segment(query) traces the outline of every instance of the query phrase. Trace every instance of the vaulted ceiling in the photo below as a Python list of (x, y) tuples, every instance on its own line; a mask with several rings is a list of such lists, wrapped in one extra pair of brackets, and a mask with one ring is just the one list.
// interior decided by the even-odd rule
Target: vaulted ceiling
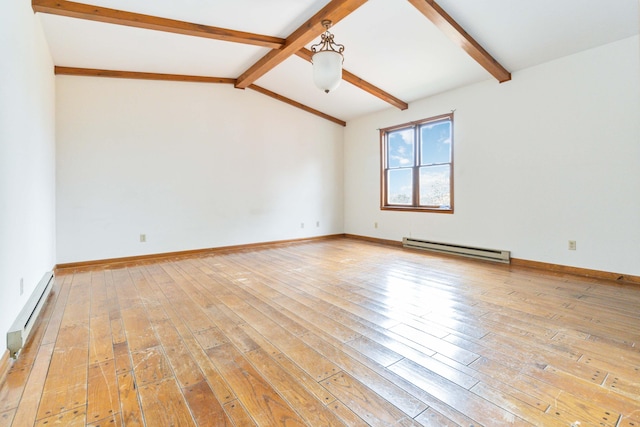
[[(58, 74), (95, 75), (118, 77), (204, 81), (257, 91), (341, 124), (356, 117), (387, 108), (404, 109), (415, 100), (490, 78), (496, 85), (511, 79), (511, 73), (564, 56), (638, 34), (638, 0), (539, 0), (532, 2), (505, 0), (326, 0), (90, 0), (84, 3), (55, 0), (32, 0), (33, 10), (39, 13)], [(324, 18), (334, 21), (331, 31), (337, 42), (345, 45), (343, 82), (337, 90), (326, 95), (313, 85), (309, 49), (324, 30), (321, 23)]]

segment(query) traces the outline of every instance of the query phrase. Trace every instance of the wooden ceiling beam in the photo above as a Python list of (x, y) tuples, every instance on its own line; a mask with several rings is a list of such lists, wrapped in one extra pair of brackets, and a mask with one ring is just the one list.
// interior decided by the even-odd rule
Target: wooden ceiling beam
[[(409, 104), (401, 100), (362, 79), (347, 70), (343, 69), (343, 74), (342, 79), (380, 99), (402, 110), (406, 110)], [(303, 47), (295, 54), (311, 63), (313, 52)]]
[(171, 74), (140, 72), (112, 70), (96, 69), (69, 67), (59, 66), (54, 66), (54, 73), (57, 75), (66, 75), (79, 76), (100, 77), (119, 78), (130, 79), (153, 80), (191, 82), (229, 84), (235, 84), (235, 78), (199, 76)]
[(286, 40), (284, 45), (281, 48), (272, 50), (248, 69), (238, 78), (235, 87), (242, 89), (247, 88), (259, 78), (305, 46), (323, 33), (325, 29), (322, 25), (322, 21), (326, 19), (331, 20), (333, 24), (338, 22), (364, 4), (368, 0), (332, 0), (324, 7), (292, 33)]
[[(285, 39), (185, 22), (129, 12), (62, 0), (32, 0), (32, 9), (37, 12), (134, 27), (240, 43), (249, 44), (276, 49), (282, 48), (286, 42), (292, 42), (294, 38), (298, 44), (302, 44), (301, 34), (320, 22), (320, 28), (316, 31), (319, 35), (324, 29), (321, 25), (322, 18), (331, 15), (334, 22), (342, 18), (366, 1), (346, 2), (342, 0), (329, 5), (316, 14), (319, 19), (312, 18), (295, 32), (289, 39)], [(346, 70), (343, 70), (343, 79), (357, 87), (398, 108), (404, 110), (408, 108), (408, 104)], [(198, 80), (193, 80), (194, 76), (181, 76), (152, 73), (141, 73), (121, 72), (106, 70), (96, 70), (97, 76), (110, 77), (120, 77), (116, 73), (125, 73), (122, 78), (144, 78), (145, 74), (161, 80), (196, 81), (228, 83), (227, 78), (207, 77), (197, 77)], [(307, 61), (311, 61), (312, 52), (304, 47), (305, 43), (294, 53)], [(78, 72), (79, 68), (60, 67), (60, 74), (69, 74)], [(273, 53), (281, 55), (280, 50)], [(241, 79), (234, 79), (235, 84)], [(278, 64), (270, 64), (271, 68)], [(287, 58), (283, 56), (280, 62)], [(314, 34), (311, 39), (318, 37)], [(64, 68), (69, 71), (63, 73)]]
[[(222, 84), (235, 84), (236, 79), (232, 78), (200, 76), (171, 74), (110, 70), (55, 66), (53, 71), (57, 75), (62, 75), (115, 78), (132, 79), (153, 80), (187, 82), (211, 83)], [(256, 85), (250, 85), (249, 88), (270, 97), (340, 125), (346, 127), (346, 122), (317, 110)]]
[(124, 11), (62, 0), (32, 0), (32, 7), (34, 12), (38, 12), (113, 24), (180, 34), (253, 45), (274, 49), (278, 49), (284, 45), (285, 40), (281, 38), (209, 26)]
[(346, 122), (342, 120), (321, 112), (298, 102), (261, 87), (254, 84), (250, 84), (248, 88), (288, 104), (295, 107), (333, 122), (342, 126), (346, 126)]
[(433, 0), (407, 0), (426, 17), (436, 25), (443, 33), (464, 50), (477, 62), (483, 67), (501, 83), (506, 81), (511, 80), (511, 74), (500, 64), (476, 41), (449, 15)]

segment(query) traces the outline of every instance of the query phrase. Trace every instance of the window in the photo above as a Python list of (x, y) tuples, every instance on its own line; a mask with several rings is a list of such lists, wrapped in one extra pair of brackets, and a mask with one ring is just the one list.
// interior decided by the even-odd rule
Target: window
[(381, 196), (381, 209), (392, 210), (427, 211), (449, 213), (453, 213), (453, 114), (447, 114), (380, 130), (381, 138), (381, 178), (382, 183)]

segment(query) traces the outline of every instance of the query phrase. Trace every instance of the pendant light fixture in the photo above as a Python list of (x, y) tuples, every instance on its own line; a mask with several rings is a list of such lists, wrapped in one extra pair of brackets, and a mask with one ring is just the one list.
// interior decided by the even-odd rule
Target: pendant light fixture
[(321, 24), (325, 27), (325, 31), (321, 36), (321, 41), (311, 46), (314, 82), (317, 87), (327, 93), (334, 90), (339, 86), (342, 79), (342, 66), (344, 58), (342, 54), (345, 46), (334, 42), (334, 35), (329, 32), (332, 22), (329, 20), (323, 20)]

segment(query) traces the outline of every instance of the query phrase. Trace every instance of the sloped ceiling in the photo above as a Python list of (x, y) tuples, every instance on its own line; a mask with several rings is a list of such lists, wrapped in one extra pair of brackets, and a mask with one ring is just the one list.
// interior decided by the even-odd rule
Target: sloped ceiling
[[(433, 0), (365, 0), (331, 28), (337, 42), (345, 45), (344, 69), (400, 102), (407, 103), (458, 87), (489, 79), (500, 85), (499, 81), (419, 10), (420, 2), (433, 6)], [(507, 71), (513, 72), (571, 54), (638, 34), (639, 16), (637, 0), (539, 0), (532, 2), (505, 0), (439, 0), (436, 4)], [(271, 48), (75, 18), (49, 13), (39, 13), (55, 64), (60, 67), (217, 77), (234, 81), (270, 52)], [(287, 38), (331, 2), (326, 0), (125, 0), (86, 0), (85, 4), (283, 39)], [(385, 108), (406, 108), (344, 81), (337, 90), (327, 95), (313, 85), (311, 63), (294, 53), (253, 82), (273, 95), (286, 98), (342, 122)], [(34, 10), (45, 0), (33, 0)], [(315, 35), (306, 48), (320, 39)], [(63, 5), (68, 2), (60, 0), (52, 3)]]

